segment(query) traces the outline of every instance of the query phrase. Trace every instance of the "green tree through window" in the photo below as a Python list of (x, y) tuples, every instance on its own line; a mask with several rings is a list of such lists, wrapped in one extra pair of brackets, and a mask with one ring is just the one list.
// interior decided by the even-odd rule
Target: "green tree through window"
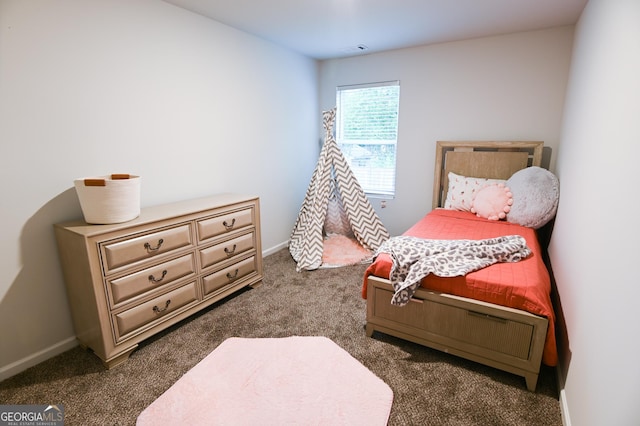
[(400, 88), (398, 81), (352, 86), (341, 86), (337, 88), (336, 139), (364, 191), (368, 194), (393, 197), (395, 192), (396, 153)]

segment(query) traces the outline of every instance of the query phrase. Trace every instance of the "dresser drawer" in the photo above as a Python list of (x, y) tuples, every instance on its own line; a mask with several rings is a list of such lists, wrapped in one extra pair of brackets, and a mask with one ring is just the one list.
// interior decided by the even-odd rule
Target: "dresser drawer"
[(212, 246), (200, 250), (200, 264), (203, 269), (208, 267), (216, 263), (233, 257), (254, 248), (255, 246), (254, 242), (255, 234), (252, 232)]
[(189, 224), (182, 224), (182, 225), (115, 242), (109, 242), (101, 245), (101, 249), (103, 257), (103, 267), (106, 274), (118, 268), (154, 257), (160, 254), (166, 253), (193, 245), (190, 226)]
[(212, 274), (203, 277), (203, 288), (205, 296), (235, 282), (244, 277), (250, 274), (256, 270), (255, 261), (255, 256), (250, 257), (237, 263)]
[(119, 304), (128, 300), (133, 297), (169, 284), (179, 279), (196, 273), (195, 255), (192, 253), (187, 254), (152, 267), (144, 269), (138, 272), (114, 279), (107, 280), (108, 285), (111, 297), (111, 306), (114, 307)]
[(116, 340), (121, 340), (126, 334), (136, 330), (150, 323), (159, 321), (169, 316), (173, 313), (190, 304), (197, 301), (197, 289), (195, 281), (187, 284), (132, 308), (114, 315), (116, 330)]
[(253, 213), (251, 206), (243, 209), (213, 217), (201, 220), (197, 222), (198, 238), (201, 241), (224, 234), (228, 232), (246, 227), (254, 224)]

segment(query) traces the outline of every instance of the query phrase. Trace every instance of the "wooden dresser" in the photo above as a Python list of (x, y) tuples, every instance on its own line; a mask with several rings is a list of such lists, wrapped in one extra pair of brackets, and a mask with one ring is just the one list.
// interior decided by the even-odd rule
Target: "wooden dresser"
[(260, 229), (259, 198), (232, 194), (222, 194), (210, 197), (145, 208), (137, 219), (120, 224), (90, 225), (80, 221), (57, 224), (54, 227), (76, 334), (81, 345), (90, 349), (110, 368), (126, 360), (139, 342), (176, 323), (246, 286), (258, 286), (263, 279)]

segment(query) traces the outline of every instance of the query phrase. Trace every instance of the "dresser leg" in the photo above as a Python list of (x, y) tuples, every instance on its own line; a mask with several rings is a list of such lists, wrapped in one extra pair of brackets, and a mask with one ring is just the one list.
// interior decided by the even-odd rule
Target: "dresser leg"
[(122, 363), (126, 361), (134, 350), (139, 346), (137, 344), (106, 361), (102, 360), (103, 363), (106, 368), (109, 369), (113, 368)]

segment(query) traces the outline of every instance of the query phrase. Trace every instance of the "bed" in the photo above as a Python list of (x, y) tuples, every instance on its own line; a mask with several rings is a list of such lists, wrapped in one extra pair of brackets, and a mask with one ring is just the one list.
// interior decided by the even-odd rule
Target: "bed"
[(370, 338), (377, 331), (465, 358), (524, 377), (527, 389), (535, 391), (541, 364), (553, 366), (557, 363), (554, 322), (555, 318), (550, 296), (551, 288), (549, 274), (544, 262), (542, 248), (538, 238), (538, 229), (503, 220), (489, 220), (468, 211), (441, 208), (452, 196), (449, 192), (449, 177), (470, 177), (507, 180), (517, 172), (530, 167), (539, 168), (542, 158), (543, 142), (494, 142), (437, 142), (432, 206), (433, 210), (402, 235), (421, 238), (448, 240), (467, 239), (474, 240), (510, 235), (522, 235), (531, 254), (518, 262), (499, 262), (461, 276), (445, 278), (430, 274), (423, 279), (404, 306), (393, 305), (394, 288), (389, 278), (392, 265), (391, 255), (381, 252), (366, 270), (361, 294), (367, 300), (366, 333)]

